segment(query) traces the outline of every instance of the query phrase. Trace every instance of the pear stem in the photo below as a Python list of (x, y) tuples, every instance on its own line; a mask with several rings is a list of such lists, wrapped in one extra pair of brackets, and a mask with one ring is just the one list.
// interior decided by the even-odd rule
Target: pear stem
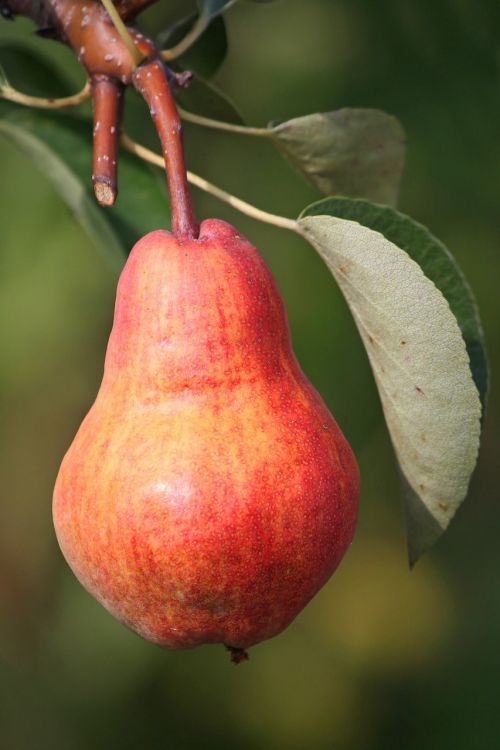
[(182, 140), (182, 125), (170, 87), (166, 69), (161, 59), (155, 57), (146, 61), (135, 70), (133, 76), (133, 83), (148, 105), (161, 142), (163, 153), (170, 196), (172, 216), (172, 231), (175, 236), (192, 239), (198, 237), (198, 227), (194, 215), (187, 177)]

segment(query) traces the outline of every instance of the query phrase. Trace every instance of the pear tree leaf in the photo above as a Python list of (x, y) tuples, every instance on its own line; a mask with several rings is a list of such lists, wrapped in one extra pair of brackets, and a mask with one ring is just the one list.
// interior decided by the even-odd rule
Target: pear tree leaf
[[(205, 30), (189, 49), (175, 60), (175, 67), (184, 70), (190, 70), (205, 79), (213, 76), (221, 66), (227, 54), (228, 44), (225, 23), (221, 16), (216, 16), (208, 24)], [(157, 36), (157, 45), (161, 48), (171, 48), (183, 39), (197, 21), (198, 17), (196, 12), (182, 19)]]
[(473, 378), (480, 395), (483, 412), (486, 406), (488, 390), (488, 364), (484, 336), (476, 302), (470, 287), (461, 270), (447, 247), (424, 226), (413, 219), (390, 207), (374, 204), (366, 200), (334, 197), (321, 200), (307, 207), (301, 216), (328, 215), (355, 221), (382, 234), (385, 238), (403, 250), (420, 265), (424, 273), (443, 294), (456, 318), (466, 345)]
[(317, 190), (326, 195), (339, 194), (351, 197), (360, 197), (391, 205), (396, 204), (405, 158), (405, 136), (402, 126), (396, 118), (386, 113), (371, 109), (342, 109), (332, 112), (318, 113), (292, 119), (279, 124), (270, 123), (271, 137), (282, 154)]
[(378, 232), (354, 221), (329, 215), (325, 207), (322, 215), (308, 215), (308, 208), (298, 220), (301, 232), (320, 254), (340, 286), (353, 315), (370, 360), (389, 431), (402, 473), (411, 490), (406, 506), (410, 552), (413, 562), (443, 533), (466, 495), (470, 478), (476, 463), (481, 429), (481, 400), (472, 375), (465, 342), (459, 325), (444, 295), (409, 254)]
[(112, 208), (104, 209), (98, 206), (93, 195), (91, 181), (92, 159), (92, 120), (88, 118), (24, 108), (6, 101), (0, 101), (0, 135), (8, 139), (28, 156), (53, 185), (116, 271), (120, 271), (128, 253), (139, 237), (154, 228), (169, 228), (169, 210), (167, 193), (153, 171), (137, 158), (126, 152), (121, 152), (119, 168), (120, 180), (120, 191), (116, 205)]

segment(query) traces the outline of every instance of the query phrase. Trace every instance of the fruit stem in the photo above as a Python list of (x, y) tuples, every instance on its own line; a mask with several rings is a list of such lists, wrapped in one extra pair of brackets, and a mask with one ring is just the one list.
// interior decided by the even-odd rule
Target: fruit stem
[(187, 177), (182, 140), (182, 125), (170, 87), (165, 66), (159, 58), (155, 57), (144, 62), (134, 71), (132, 79), (135, 87), (147, 103), (161, 142), (165, 165), (170, 196), (172, 216), (172, 231), (175, 236), (192, 239), (198, 237), (198, 227), (194, 215)]

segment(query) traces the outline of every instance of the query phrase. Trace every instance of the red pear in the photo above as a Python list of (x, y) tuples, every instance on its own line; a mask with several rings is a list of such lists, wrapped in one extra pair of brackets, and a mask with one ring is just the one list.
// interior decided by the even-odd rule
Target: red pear
[(147, 639), (169, 648), (188, 648), (204, 643), (223, 643), (237, 655), (245, 648), (282, 632), (332, 574), (352, 540), (356, 521), (359, 489), (358, 467), (350, 447), (322, 400), (301, 371), (293, 353), (283, 302), (267, 267), (256, 249), (231, 226), (217, 219), (203, 222), (198, 240), (182, 240), (165, 231), (153, 231), (136, 244), (121, 275), (101, 388), (63, 461), (54, 492), (54, 519), (58, 539), (67, 561), (85, 588), (121, 621)]

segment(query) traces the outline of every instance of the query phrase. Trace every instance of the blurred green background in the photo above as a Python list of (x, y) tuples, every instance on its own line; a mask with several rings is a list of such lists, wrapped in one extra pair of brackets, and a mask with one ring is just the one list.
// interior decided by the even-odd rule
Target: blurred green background
[[(288, 308), (295, 349), (306, 373), (323, 395), (358, 455), (363, 482), (359, 528), (354, 544), (335, 576), (284, 634), (251, 650), (251, 661), (235, 669), (220, 646), (165, 653), (124, 629), (82, 590), (61, 558), (51, 524), (51, 493), (59, 463), (98, 388), (113, 309), (116, 277), (44, 177), (14, 148), (0, 138), (0, 348), (1, 449), (0, 534), (0, 750), (236, 749), (381, 750), (488, 750), (500, 746), (500, 490), (498, 369), (500, 364), (500, 20), (497, 0), (282, 0), (270, 5), (240, 2), (226, 14), (231, 50), (216, 79), (252, 125), (345, 106), (378, 107), (399, 116), (407, 131), (410, 146), (399, 208), (430, 227), (451, 249), (469, 279), (480, 305), (494, 376), (483, 446), (469, 496), (442, 542), (409, 574), (397, 471), (368, 362), (350, 315), (329, 273), (308, 245), (283, 231), (255, 223), (196, 191), (198, 216), (216, 216), (231, 221), (259, 247), (276, 275)], [(267, 144), (187, 127), (186, 140), (190, 168), (262, 208), (293, 217), (316, 196)], [(151, 33), (194, 4), (170, 1), (144, 13), (143, 25)], [(83, 76), (68, 51), (52, 42), (38, 43), (63, 61), (76, 86)], [(18, 20), (15, 25), (0, 22), (0, 39), (30, 34), (31, 24)]]

